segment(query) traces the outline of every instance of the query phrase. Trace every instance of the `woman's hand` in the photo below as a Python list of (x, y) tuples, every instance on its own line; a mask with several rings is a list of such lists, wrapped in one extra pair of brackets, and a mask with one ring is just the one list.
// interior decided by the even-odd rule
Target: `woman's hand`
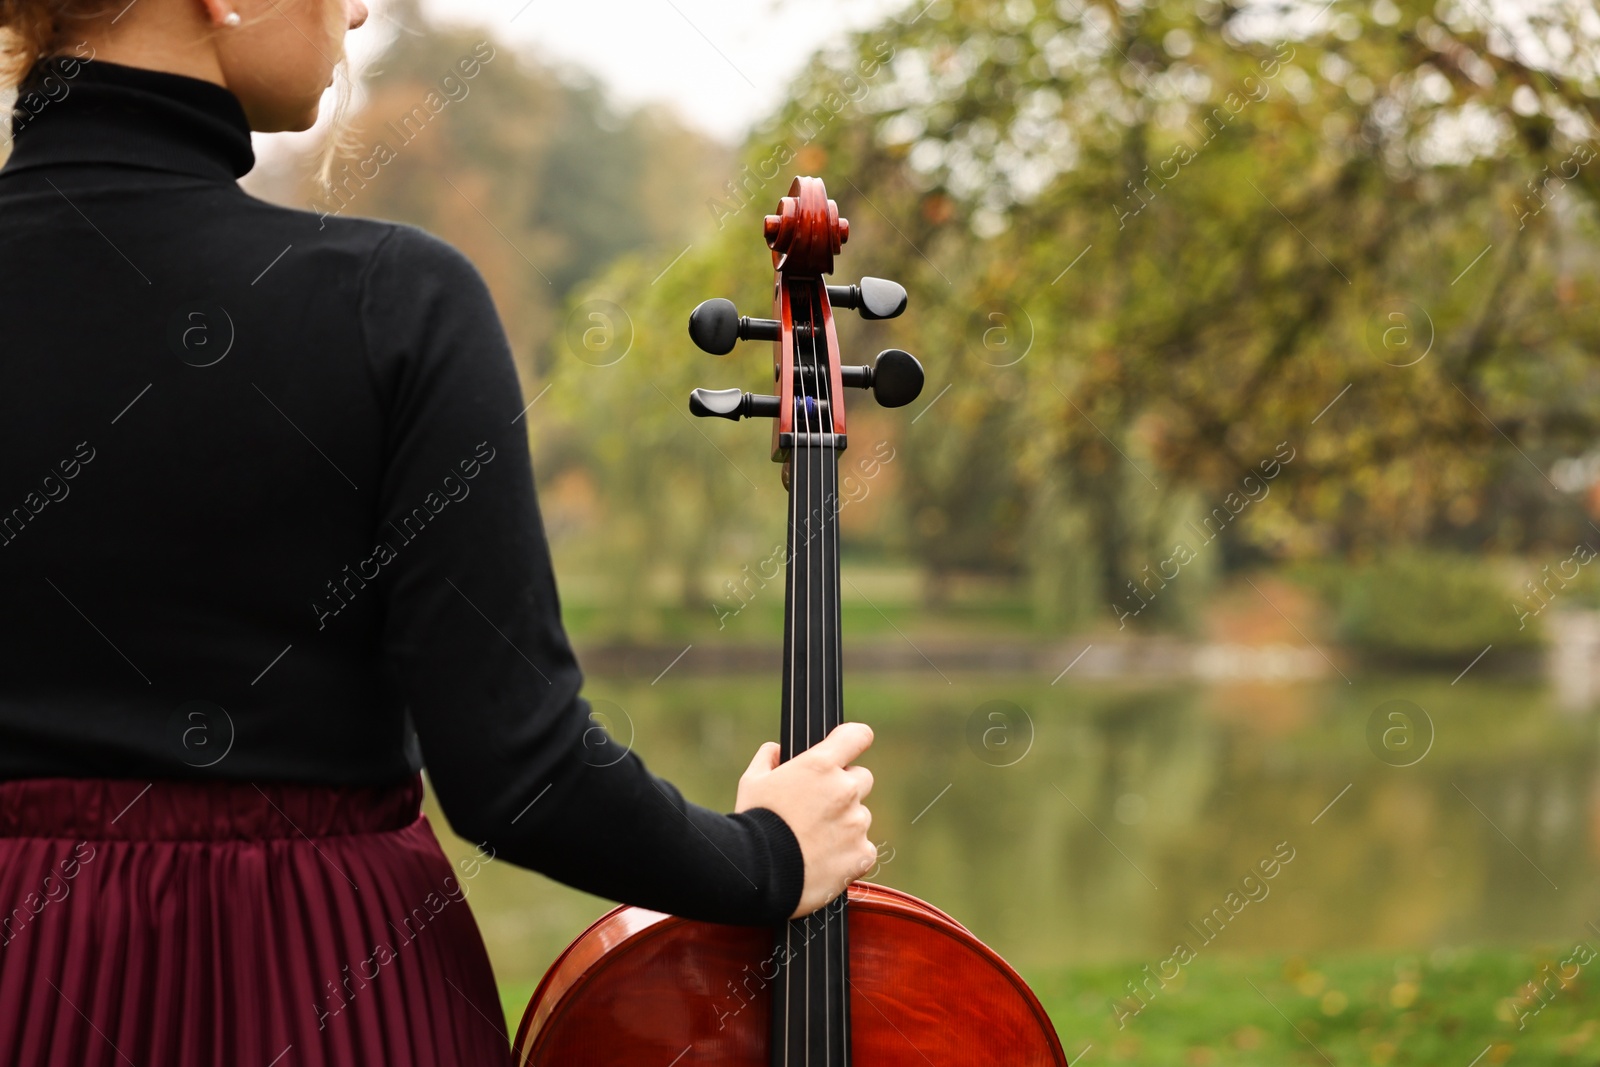
[(799, 905), (791, 918), (801, 918), (823, 907), (844, 892), (849, 882), (868, 872), (877, 861), (877, 850), (867, 837), (872, 815), (862, 803), (872, 788), (874, 778), (867, 768), (849, 765), (873, 743), (873, 731), (863, 723), (845, 722), (814, 746), (780, 765), (780, 746), (772, 741), (762, 745), (739, 782), (735, 812), (763, 806), (780, 815), (796, 836), (804, 858), (805, 878)]

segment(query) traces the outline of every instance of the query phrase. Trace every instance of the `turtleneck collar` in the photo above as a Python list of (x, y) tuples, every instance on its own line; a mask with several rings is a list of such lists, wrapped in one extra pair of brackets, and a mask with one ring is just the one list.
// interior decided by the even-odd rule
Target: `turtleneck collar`
[(255, 161), (247, 118), (237, 97), (225, 87), (191, 76), (58, 54), (36, 62), (21, 82), (12, 114), (13, 150), (3, 169), (3, 173), (60, 163), (116, 163), (175, 172), (231, 182), (249, 172)]

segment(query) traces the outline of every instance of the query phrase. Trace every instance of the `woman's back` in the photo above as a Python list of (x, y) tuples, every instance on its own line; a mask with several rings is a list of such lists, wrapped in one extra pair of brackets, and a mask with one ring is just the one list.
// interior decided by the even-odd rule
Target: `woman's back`
[[(490, 854), (602, 896), (706, 921), (768, 925), (821, 906), (871, 863), (864, 768), (845, 768), (871, 741), (860, 725), (780, 768), (773, 743), (756, 755), (731, 815), (694, 804), (590, 720), (579, 668), (565, 633), (531, 471), (524, 402), (505, 333), (481, 275), (455, 248), (410, 225), (289, 210), (247, 196), (235, 181), (253, 165), (249, 117), (224, 84), (168, 71), (55, 53), (35, 63), (19, 92), (12, 153), (0, 173), (0, 562), (6, 596), (0, 656), (0, 1061), (31, 1064), (267, 1062), (287, 1043), (306, 1064), (494, 1062), (506, 1051), (486, 957), (459, 884), (419, 809), (422, 765), (453, 828)], [(171, 3), (139, 12), (151, 28), (191, 10)], [(263, 32), (284, 40), (283, 14), (266, 14)]]
[[(253, 160), (243, 111), (225, 88), (160, 72), (77, 63), (52, 79), (58, 92), (18, 134), (16, 151), (0, 175), (0, 316), (7, 325), (0, 390), (5, 463), (0, 472), (0, 556), (8, 576), (0, 718), (23, 731), (0, 751), (0, 777), (32, 773), (156, 775), (210, 762), (234, 730), (232, 750), (209, 773), (359, 782), (391, 780), (417, 767), (403, 747), (401, 699), (382, 674), (384, 572), (358, 575), (375, 547), (368, 535), (422, 485), (385, 482), (386, 391), (398, 388), (408, 329), (425, 324), (425, 307), (385, 301), (384, 284), (423, 289), (442, 266), (456, 269), (437, 286), (457, 285), (471, 269), (422, 232), (369, 220), (320, 218), (253, 199), (234, 183)], [(490, 361), (479, 359), (481, 435), (458, 423), (455, 442), (436, 441), (434, 491), (455, 464), (503, 444), (520, 405), (514, 377), (482, 375)], [(430, 521), (426, 541), (462, 540), (496, 503), (493, 490)], [(207, 737), (167, 729), (175, 711), (199, 700), (212, 708)], [(510, 475), (489, 465), (474, 489)]]
[[(9, 650), (0, 680), (0, 779), (52, 775), (228, 778), (347, 785), (396, 783), (426, 766), (456, 831), (519, 861), (608, 896), (642, 898), (679, 913), (751, 920), (794, 905), (799, 857), (791, 835), (769, 811), (728, 818), (694, 807), (588, 720), (580, 673), (565, 633), (531, 475), (522, 398), (507, 341), (482, 276), (457, 250), (413, 226), (285, 209), (250, 198), (233, 181), (250, 163), (248, 123), (230, 91), (171, 73), (57, 58), (35, 73), (56, 69), (56, 96), (22, 127), (0, 178), (0, 310), (8, 324), (0, 402), (7, 407), (1, 556), (14, 594), (0, 637)], [(575, 852), (596, 834), (616, 840), (620, 853)]]

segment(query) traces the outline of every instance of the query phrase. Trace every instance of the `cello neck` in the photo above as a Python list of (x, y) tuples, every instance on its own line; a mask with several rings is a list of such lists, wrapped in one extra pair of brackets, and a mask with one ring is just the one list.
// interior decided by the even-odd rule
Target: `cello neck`
[[(817, 743), (842, 721), (842, 691), (838, 545), (838, 454), (845, 446), (845, 435), (833, 432), (829, 399), (831, 388), (825, 362), (814, 343), (795, 343), (795, 419), (789, 447), (789, 492), (781, 734), (782, 756), (786, 760)], [(809, 323), (825, 314), (817, 297), (821, 286), (796, 286), (791, 309), (797, 323)]]
[[(842, 721), (838, 536), (838, 453), (844, 446), (844, 435), (834, 433), (827, 409), (806, 400), (830, 395), (826, 361), (814, 344), (795, 344), (796, 408), (789, 454), (788, 549), (780, 743), (786, 760), (816, 744)], [(776, 1067), (847, 1067), (850, 1061), (846, 896), (842, 894), (834, 903), (801, 920), (791, 920), (777, 931), (775, 955), (781, 965), (774, 981), (772, 1063)], [(793, 286), (795, 324), (820, 322), (827, 314), (820, 283)], [(818, 336), (809, 329), (796, 334)]]
[[(863, 278), (859, 285), (824, 285), (851, 230), (819, 178), (797, 177), (762, 227), (774, 266), (774, 320), (741, 317), (730, 300), (703, 301), (690, 316), (690, 337), (711, 354), (726, 354), (741, 340), (773, 340), (777, 396), (748, 394), (738, 389), (693, 391), (690, 413), (731, 419), (773, 417), (772, 459), (783, 464), (789, 498), (780, 746), (782, 760), (800, 755), (827, 737), (842, 721), (838, 510), (839, 452), (846, 448), (845, 383), (831, 301), (868, 319), (894, 318), (905, 309), (905, 289), (884, 279)], [(771, 1056), (773, 1067), (849, 1067), (851, 1044), (846, 890), (820, 911), (780, 926), (775, 934)], [(923, 369), (911, 354), (889, 348), (870, 365), (849, 367), (848, 383), (870, 390), (880, 406), (899, 407), (911, 402), (922, 389)]]

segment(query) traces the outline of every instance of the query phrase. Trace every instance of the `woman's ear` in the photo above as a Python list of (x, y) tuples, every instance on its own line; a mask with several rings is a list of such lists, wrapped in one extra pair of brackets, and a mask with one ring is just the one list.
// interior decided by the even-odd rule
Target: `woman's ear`
[(206, 19), (213, 27), (220, 29), (228, 28), (239, 24), (240, 17), (236, 7), (236, 0), (195, 0), (203, 11)]

